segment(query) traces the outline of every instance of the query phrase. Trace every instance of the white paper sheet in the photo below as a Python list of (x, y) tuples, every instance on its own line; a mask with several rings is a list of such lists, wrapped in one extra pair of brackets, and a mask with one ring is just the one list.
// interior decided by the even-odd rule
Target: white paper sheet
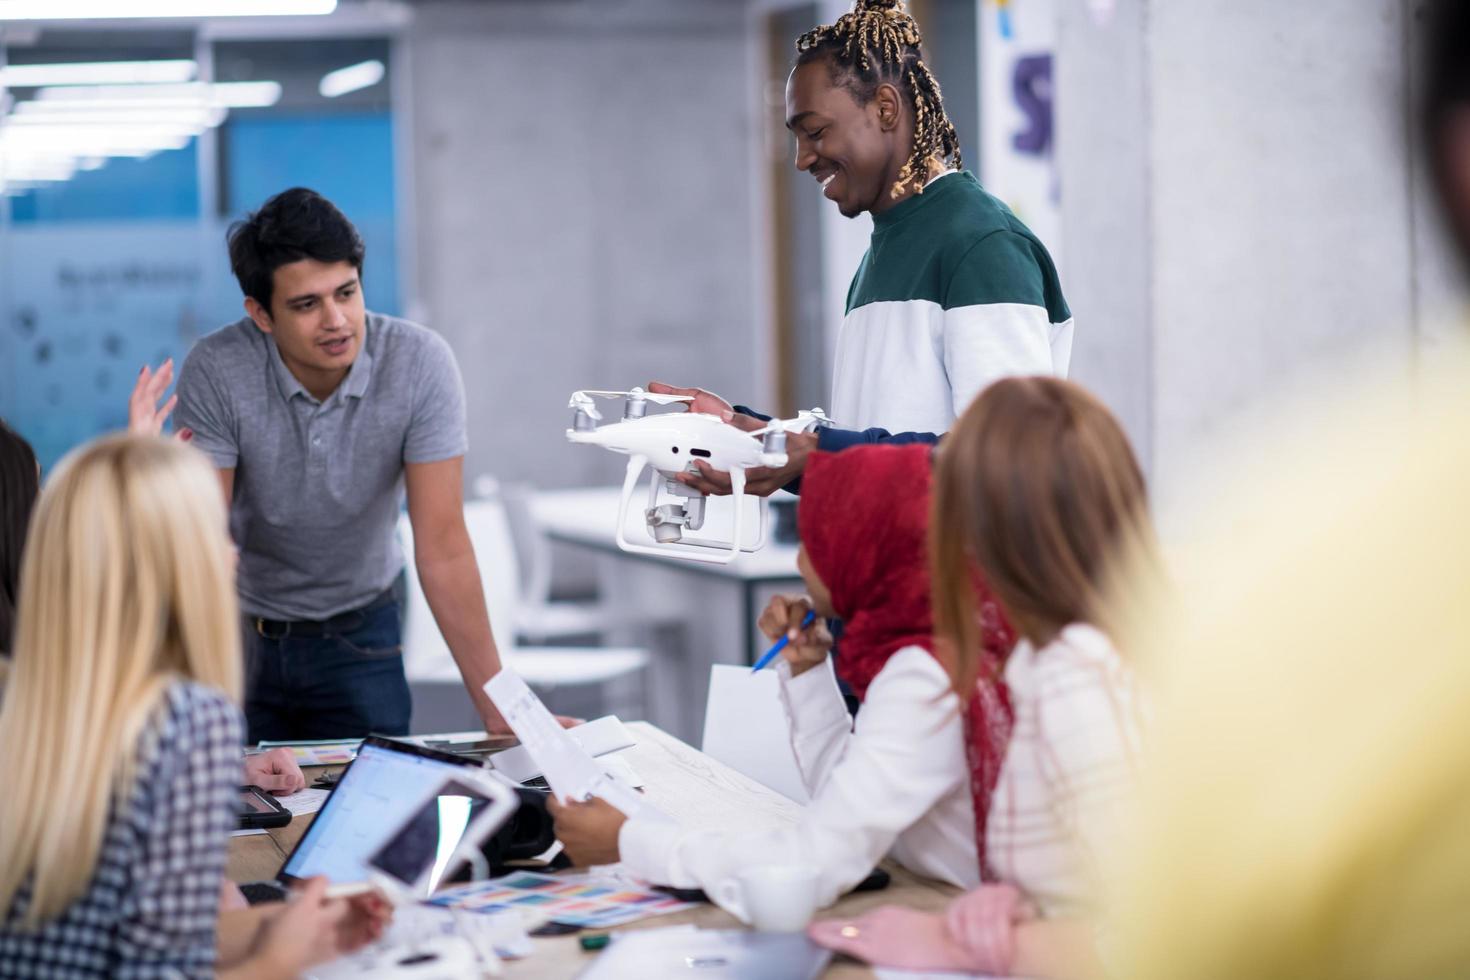
[[(635, 745), (636, 741), (615, 715), (608, 715), (576, 726), (566, 730), (572, 739), (595, 758), (602, 757), (612, 752)], [(524, 747), (518, 745), (492, 755), (487, 761), (488, 766), (500, 772), (515, 782), (524, 782), (542, 774), (536, 761)]]
[(626, 759), (619, 755), (608, 755), (597, 758), (597, 763), (605, 772), (635, 788), (643, 788), (646, 784), (641, 776)]
[(313, 813), (319, 811), (330, 791), (323, 789), (305, 788), (292, 794), (282, 797), (273, 797), (275, 801), (295, 816)]
[(630, 817), (654, 809), (644, 802), (636, 790), (615, 774), (611, 774), (572, 738), (519, 675), (506, 667), (484, 684), (485, 691), (525, 748), (535, 760), (554, 793), (561, 799), (582, 800), (594, 795), (600, 797)]
[(779, 680), (774, 670), (751, 671), (747, 666), (714, 665), (711, 670), (702, 751), (734, 769), (800, 804), (810, 802), (791, 744), (790, 723), (780, 699)]

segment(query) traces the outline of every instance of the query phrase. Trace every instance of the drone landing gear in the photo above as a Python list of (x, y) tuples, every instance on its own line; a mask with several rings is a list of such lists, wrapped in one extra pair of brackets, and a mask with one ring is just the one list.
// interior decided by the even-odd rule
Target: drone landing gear
[[(622, 489), (618, 521), (617, 541), (621, 549), (634, 553), (657, 554), (675, 553), (680, 557), (709, 563), (728, 564), (742, 551), (753, 552), (761, 548), (765, 543), (767, 501), (759, 501), (758, 539), (753, 546), (741, 546), (743, 507), (739, 498), (744, 494), (745, 472), (737, 469), (731, 471), (734, 516), (731, 541), (683, 537), (684, 530), (696, 531), (703, 527), (707, 497), (655, 469), (651, 475), (645, 517), (649, 531), (657, 545), (640, 545), (626, 540), (626, 523), (629, 501), (648, 459), (636, 454), (630, 457)], [(658, 504), (661, 482), (669, 494), (680, 499), (669, 503)], [(702, 549), (718, 553), (704, 554), (692, 549)]]

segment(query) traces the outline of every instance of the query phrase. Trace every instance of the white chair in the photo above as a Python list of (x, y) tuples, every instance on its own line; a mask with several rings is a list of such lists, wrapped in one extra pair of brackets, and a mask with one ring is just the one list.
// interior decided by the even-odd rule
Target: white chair
[(592, 637), (601, 638), (612, 632), (622, 641), (642, 642), (642, 631), (682, 623), (681, 618), (645, 608), (631, 609), (611, 603), (601, 596), (587, 599), (552, 599), (553, 559), (551, 540), (535, 516), (531, 501), (534, 490), (527, 484), (501, 484), (493, 477), (483, 474), (474, 483), (475, 494), (482, 499), (498, 499), (503, 503), (520, 572), (514, 597), (514, 626), (517, 639), (534, 644), (571, 638)]
[[(504, 665), (513, 669), (548, 699), (557, 690), (601, 688), (600, 714), (611, 710), (626, 717), (642, 717), (646, 714), (645, 673), (650, 658), (645, 650), (632, 648), (572, 647), (518, 647), (514, 627), (519, 569), (506, 510), (498, 497), (467, 502), (464, 515), (478, 565), (493, 634)], [(406, 514), (400, 517), (399, 531), (406, 558), (407, 595), (404, 613), (403, 640), (405, 671), (417, 697), (420, 689), (461, 683), (457, 667), (428, 606), (414, 565), (412, 528)], [(416, 709), (414, 729), (453, 730), (450, 719), (427, 719), (427, 728)], [(623, 697), (614, 698), (613, 686), (624, 687)]]
[(530, 643), (544, 643), (550, 640), (601, 635), (621, 624), (622, 617), (600, 599), (555, 600), (551, 599), (552, 579), (552, 554), (549, 540), (536, 521), (529, 503), (530, 486), (519, 484), (501, 486), (493, 477), (480, 476), (473, 485), (479, 499), (499, 499), (504, 507), (512, 543), (518, 559), (519, 575), (515, 584), (512, 624), (517, 638)]

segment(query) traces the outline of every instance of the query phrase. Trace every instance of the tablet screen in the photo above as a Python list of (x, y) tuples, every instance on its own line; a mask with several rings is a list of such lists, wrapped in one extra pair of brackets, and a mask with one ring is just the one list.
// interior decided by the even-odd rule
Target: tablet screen
[(418, 882), (425, 869), (431, 872), (423, 887), (431, 893), (455, 867), (451, 860), (472, 821), (491, 805), (491, 800), (479, 789), (452, 780), (445, 783), (369, 860), (371, 865), (410, 886)]
[(356, 760), (349, 767), (282, 869), (284, 876), (295, 879), (324, 874), (333, 885), (368, 880), (366, 861), (385, 833), (402, 823), (429, 793), (468, 767), (479, 768), (473, 761), (370, 737), (360, 746)]

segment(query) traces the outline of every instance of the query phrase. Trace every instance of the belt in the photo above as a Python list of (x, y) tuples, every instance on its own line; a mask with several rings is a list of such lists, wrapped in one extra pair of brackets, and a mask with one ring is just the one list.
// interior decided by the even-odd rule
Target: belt
[(277, 640), (290, 636), (299, 637), (317, 637), (352, 632), (361, 626), (368, 615), (397, 601), (394, 589), (390, 587), (382, 592), (365, 606), (338, 614), (324, 620), (281, 621), (259, 617), (249, 617), (257, 633), (266, 639)]

